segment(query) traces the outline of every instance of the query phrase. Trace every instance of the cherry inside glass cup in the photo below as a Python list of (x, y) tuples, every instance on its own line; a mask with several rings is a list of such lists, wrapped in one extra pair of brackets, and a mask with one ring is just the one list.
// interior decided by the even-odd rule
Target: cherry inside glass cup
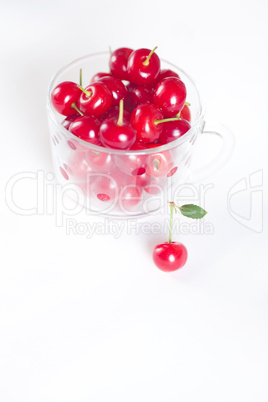
[[(56, 112), (51, 103), (51, 92), (60, 82), (71, 81), (79, 83), (79, 74), (81, 68), (83, 73), (83, 86), (89, 85), (93, 76), (100, 71), (109, 71), (109, 53), (105, 52), (87, 56), (76, 60), (60, 70), (53, 78), (49, 86), (47, 97), (47, 105), (51, 144), (52, 157), (56, 179), (64, 187), (73, 188), (68, 194), (86, 208), (88, 212), (114, 217), (125, 217), (142, 216), (158, 211), (165, 203), (171, 199), (176, 188), (190, 179), (191, 163), (197, 139), (203, 131), (204, 123), (204, 112), (198, 91), (189, 76), (180, 69), (168, 62), (161, 60), (161, 69), (169, 69), (177, 73), (187, 88), (187, 100), (190, 104), (191, 122), (191, 128), (181, 137), (164, 145), (138, 149), (121, 150), (108, 148), (87, 142), (77, 137), (68, 130), (68, 123), (63, 125), (64, 117)], [(231, 144), (229, 140), (228, 152), (223, 153), (226, 160)]]

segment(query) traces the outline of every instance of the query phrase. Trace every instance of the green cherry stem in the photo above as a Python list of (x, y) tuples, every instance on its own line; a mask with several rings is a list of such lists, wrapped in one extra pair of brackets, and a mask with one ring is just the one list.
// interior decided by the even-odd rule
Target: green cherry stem
[(174, 118), (170, 118), (159, 120), (155, 120), (154, 123), (156, 125), (162, 123), (171, 121), (175, 121), (179, 120), (179, 117), (172, 117)]
[(73, 103), (72, 103), (71, 107), (75, 109), (81, 116), (85, 116), (84, 115), (78, 108), (75, 102)]
[(79, 84), (81, 88), (82, 86), (82, 70), (80, 67), (79, 81)]
[(145, 66), (148, 66), (149, 65), (149, 61), (152, 55), (156, 50), (158, 47), (156, 46), (149, 54), (146, 59), (142, 64)]
[(124, 102), (122, 98), (119, 103), (119, 115), (117, 123), (118, 126), (123, 126), (123, 118), (124, 106)]
[(92, 93), (91, 91), (88, 91), (83, 88), (81, 87), (83, 86), (77, 85), (80, 90), (84, 92), (87, 97), (91, 97)]
[(192, 105), (188, 102), (185, 102), (186, 107), (187, 106), (191, 106)]
[(170, 221), (169, 234), (169, 238), (168, 242), (171, 243), (172, 241), (172, 236), (173, 220), (174, 210), (176, 207), (175, 208), (175, 203), (173, 202), (169, 202), (170, 208)]

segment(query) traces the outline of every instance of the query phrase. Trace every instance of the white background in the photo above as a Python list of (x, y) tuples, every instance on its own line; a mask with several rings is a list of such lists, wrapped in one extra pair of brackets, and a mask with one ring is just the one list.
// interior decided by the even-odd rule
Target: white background
[[(188, 72), (197, 83), (206, 104), (206, 120), (224, 123), (235, 133), (236, 147), (232, 157), (222, 170), (203, 183), (215, 186), (207, 193), (205, 206), (209, 213), (204, 221), (213, 224), (214, 235), (195, 234), (173, 235), (187, 246), (189, 253), (188, 265), (173, 274), (164, 274), (154, 266), (151, 256), (154, 245), (167, 239), (167, 233), (127, 233), (127, 227), (117, 240), (111, 232), (105, 235), (96, 233), (89, 239), (84, 235), (66, 233), (66, 225), (56, 226), (54, 215), (19, 216), (6, 205), (3, 190), (1, 200), (0, 338), (0, 399), (4, 402), (102, 402), (106, 401), (203, 402), (268, 402), (268, 272), (267, 265), (267, 211), (262, 211), (260, 192), (251, 195), (249, 187), (232, 198), (232, 210), (250, 220), (243, 226), (228, 212), (228, 191), (238, 182), (259, 171), (256, 184), (260, 186), (267, 176), (267, 112), (268, 108), (267, 5), (266, 0), (217, 2), (210, 0), (147, 2), (65, 0), (29, 1), (2, 1), (0, 21), (1, 50), (0, 54), (1, 166), (0, 172), (3, 189), (13, 175), (25, 172), (52, 172), (45, 102), (47, 86), (53, 74), (65, 64), (82, 55), (123, 46), (135, 48), (159, 46), (158, 54)], [(36, 194), (32, 181), (25, 181), (16, 187), (14, 195), (21, 206), (34, 206)], [(82, 213), (74, 218), (79, 222), (95, 223), (104, 221)], [(160, 215), (144, 221), (163, 224), (168, 215)], [(263, 192), (264, 206), (268, 203), (263, 186), (254, 189)]]

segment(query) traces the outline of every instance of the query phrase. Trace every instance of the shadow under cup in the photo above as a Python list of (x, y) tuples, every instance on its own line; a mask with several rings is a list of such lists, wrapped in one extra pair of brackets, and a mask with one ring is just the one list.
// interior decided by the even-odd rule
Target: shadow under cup
[(60, 83), (64, 81), (79, 82), (79, 73), (81, 68), (83, 72), (83, 87), (89, 85), (92, 76), (99, 71), (108, 71), (109, 52), (90, 55), (78, 59), (60, 70), (53, 78), (49, 86), (47, 98), (48, 119), (50, 132), (53, 165), (57, 182), (61, 184), (72, 199), (85, 207), (89, 213), (115, 217), (136, 217), (155, 212), (168, 201), (172, 201), (172, 189), (186, 182), (189, 177), (191, 162), (196, 141), (204, 126), (203, 111), (199, 94), (192, 80), (181, 69), (161, 59), (161, 69), (167, 68), (177, 72), (187, 88), (187, 100), (191, 105), (191, 129), (179, 139), (160, 147), (136, 151), (126, 151), (106, 148), (91, 144), (80, 139), (64, 128), (61, 124), (65, 117), (56, 112), (51, 103), (51, 91)]

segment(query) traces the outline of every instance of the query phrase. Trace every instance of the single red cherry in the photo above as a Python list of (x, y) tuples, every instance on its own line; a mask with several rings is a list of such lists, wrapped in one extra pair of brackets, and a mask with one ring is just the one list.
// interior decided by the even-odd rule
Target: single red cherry
[(119, 187), (116, 178), (112, 173), (110, 176), (100, 174), (100, 176), (94, 178), (92, 186), (92, 191), (95, 196), (101, 201), (105, 202), (112, 201), (118, 198), (119, 192)]
[(111, 92), (113, 97), (113, 101), (112, 105), (116, 105), (118, 106), (121, 99), (125, 99), (127, 95), (127, 90), (125, 86), (122, 82), (121, 80), (111, 76), (106, 76), (99, 79), (98, 82), (101, 82), (107, 86), (107, 87)]
[(153, 260), (156, 266), (161, 270), (165, 272), (171, 272), (183, 267), (187, 260), (188, 255), (186, 247), (181, 243), (176, 242), (172, 242), (172, 235), (173, 217), (175, 206), (174, 202), (170, 202), (170, 220), (169, 237), (169, 241), (164, 243), (159, 244), (154, 248), (153, 253)]
[(96, 145), (100, 145), (99, 132), (100, 123), (97, 119), (92, 116), (80, 116), (71, 123), (69, 129), (70, 132), (75, 135), (79, 138), (83, 140)]
[(110, 107), (113, 101), (113, 97), (111, 91), (101, 82), (96, 82), (91, 84), (84, 89), (79, 86), (80, 90), (80, 96), (77, 103), (79, 108), (83, 113), (91, 115), (98, 117), (102, 116)]
[(165, 272), (171, 272), (177, 270), (185, 265), (188, 256), (186, 247), (182, 243), (174, 242), (168, 243), (170, 242), (164, 242), (166, 243), (159, 244), (154, 248), (153, 255), (153, 260), (156, 266), (161, 270)]
[(139, 186), (132, 184), (128, 184), (130, 185), (127, 185), (121, 190), (119, 200), (119, 207), (125, 212), (130, 211), (140, 203), (142, 198), (142, 190)]
[(111, 74), (110, 73), (100, 72), (98, 73), (96, 73), (92, 78), (90, 83), (92, 83), (96, 82), (101, 78), (109, 76), (111, 76)]
[(77, 102), (81, 94), (81, 92), (77, 85), (74, 82), (66, 81), (61, 83), (55, 88), (53, 90), (51, 94), (51, 100), (52, 104), (58, 113), (68, 116), (73, 114), (76, 112), (82, 115), (81, 111), (77, 107)]
[(73, 114), (68, 116), (61, 122), (62, 126), (68, 130), (71, 124), (74, 120), (80, 116), (79, 114)]
[(111, 53), (109, 64), (110, 70), (112, 75), (117, 78), (121, 80), (128, 80), (127, 64), (129, 56), (133, 51), (133, 49), (127, 48), (120, 48)]
[(119, 115), (118, 119), (116, 118), (111, 118), (104, 120), (100, 127), (100, 138), (103, 145), (112, 148), (125, 150), (130, 148), (136, 140), (136, 135), (137, 135), (136, 131), (132, 126), (129, 121), (123, 118), (123, 100), (120, 100)]
[(153, 100), (155, 105), (162, 110), (165, 117), (172, 117), (178, 114), (182, 109), (185, 103), (186, 97), (186, 88), (184, 83), (179, 79), (175, 77), (167, 77), (160, 81), (156, 87)]
[(154, 83), (158, 76), (160, 71), (160, 60), (155, 51), (157, 48), (156, 46), (152, 51), (148, 49), (138, 49), (132, 52), (128, 59), (127, 69), (129, 78), (129, 82), (130, 81), (138, 85), (148, 85)]
[(180, 113), (181, 120), (182, 119), (187, 120), (190, 124), (191, 122), (191, 114), (189, 106), (185, 104), (183, 108)]
[(166, 122), (163, 126), (163, 130), (161, 135), (159, 139), (160, 144), (165, 144), (173, 141), (179, 138), (185, 134), (191, 127), (190, 123), (186, 120), (180, 119), (179, 120), (171, 121)]
[(158, 139), (162, 131), (162, 124), (157, 124), (158, 121), (163, 119), (163, 115), (158, 108), (151, 104), (143, 104), (138, 106), (134, 110), (131, 115), (131, 123), (137, 131), (137, 139), (143, 141), (147, 143), (151, 143)]

